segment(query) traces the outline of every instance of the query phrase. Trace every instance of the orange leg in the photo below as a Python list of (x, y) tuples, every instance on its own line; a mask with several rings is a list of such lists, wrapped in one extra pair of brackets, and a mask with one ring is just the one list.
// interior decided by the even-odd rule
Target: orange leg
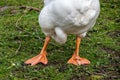
[(81, 65), (90, 64), (90, 61), (84, 58), (81, 58), (79, 55), (79, 47), (81, 40), (80, 36), (79, 38), (78, 36), (76, 39), (76, 48), (74, 53), (70, 59), (69, 58), (68, 63), (76, 65)]
[(46, 55), (47, 55), (46, 49), (48, 44), (50, 40), (50, 37), (48, 35), (45, 40), (44, 46), (43, 47), (40, 53), (41, 54), (39, 54), (36, 56), (32, 58), (27, 60), (25, 63), (26, 64), (31, 64), (33, 66), (39, 63), (47, 64), (48, 62)]

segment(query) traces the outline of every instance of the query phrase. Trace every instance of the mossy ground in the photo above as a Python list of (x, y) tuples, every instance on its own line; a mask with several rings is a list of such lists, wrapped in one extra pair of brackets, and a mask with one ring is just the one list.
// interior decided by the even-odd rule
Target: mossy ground
[(33, 10), (25, 9), (21, 9), (20, 6), (30, 6), (42, 9), (43, 5), (43, 4), (42, 0), (28, 0), (30, 1), (24, 0), (0, 0), (0, 80), (119, 80), (120, 78), (120, 0), (100, 0), (101, 6), (101, 12), (96, 24), (92, 30), (88, 32), (86, 38), (82, 39), (82, 41), (80, 51), (80, 56), (88, 58), (91, 62), (91, 64), (86, 66), (77, 66), (66, 64), (67, 61), (71, 56), (74, 51), (75, 45), (75, 35), (72, 35), (68, 36), (68, 40), (66, 41), (68, 42), (63, 45), (56, 44), (54, 40), (52, 40), (47, 49), (48, 55), (47, 57), (49, 61), (48, 65), (45, 65), (39, 64), (35, 66), (26, 65), (25, 66), (24, 61), (38, 54), (41, 49), (43, 45), (45, 36), (42, 32), (39, 26), (38, 22), (38, 18), (39, 12), (37, 12)]

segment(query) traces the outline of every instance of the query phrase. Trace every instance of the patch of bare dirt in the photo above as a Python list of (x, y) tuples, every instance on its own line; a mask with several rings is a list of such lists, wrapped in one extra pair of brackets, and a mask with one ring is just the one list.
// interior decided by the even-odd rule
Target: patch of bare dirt
[(115, 50), (108, 47), (104, 47), (106, 46), (102, 47), (102, 51), (103, 50), (109, 54), (110, 54), (109, 63), (108, 65), (104, 65), (100, 67), (99, 66), (100, 73), (106, 74), (107, 76), (106, 75), (105, 80), (113, 80), (120, 79), (120, 66), (119, 68), (120, 64), (120, 52), (119, 51), (115, 51)]
[(108, 32), (108, 35), (113, 38), (120, 37), (120, 30), (118, 30), (114, 31)]
[(103, 50), (109, 54), (110, 54), (114, 57), (120, 57), (120, 52), (116, 51), (113, 49), (107, 47), (103, 47), (102, 50)]

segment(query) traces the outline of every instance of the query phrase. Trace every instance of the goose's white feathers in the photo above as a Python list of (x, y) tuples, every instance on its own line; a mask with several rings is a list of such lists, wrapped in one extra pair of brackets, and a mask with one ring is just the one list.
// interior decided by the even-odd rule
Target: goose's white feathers
[(61, 43), (65, 43), (67, 38), (67, 35), (70, 34), (76, 34), (77, 36), (84, 37), (89, 29), (93, 27), (99, 14), (100, 9), (99, 8), (99, 0), (44, 0), (44, 4), (45, 4), (44, 8), (42, 9), (40, 14), (39, 17), (39, 22), (42, 29), (46, 36), (50, 36), (56, 40), (57, 42)]

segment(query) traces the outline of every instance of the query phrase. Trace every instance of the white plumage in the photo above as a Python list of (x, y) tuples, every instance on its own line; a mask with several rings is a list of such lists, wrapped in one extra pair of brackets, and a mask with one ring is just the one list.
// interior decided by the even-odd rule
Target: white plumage
[(76, 34), (77, 36), (84, 37), (89, 29), (93, 27), (99, 14), (100, 9), (99, 4), (99, 0), (44, 0), (44, 3), (45, 5), (41, 12), (39, 16), (39, 22), (42, 29), (46, 36), (50, 36), (55, 39), (55, 41), (59, 42), (60, 43), (65, 43), (67, 38), (67, 35), (70, 34)]

